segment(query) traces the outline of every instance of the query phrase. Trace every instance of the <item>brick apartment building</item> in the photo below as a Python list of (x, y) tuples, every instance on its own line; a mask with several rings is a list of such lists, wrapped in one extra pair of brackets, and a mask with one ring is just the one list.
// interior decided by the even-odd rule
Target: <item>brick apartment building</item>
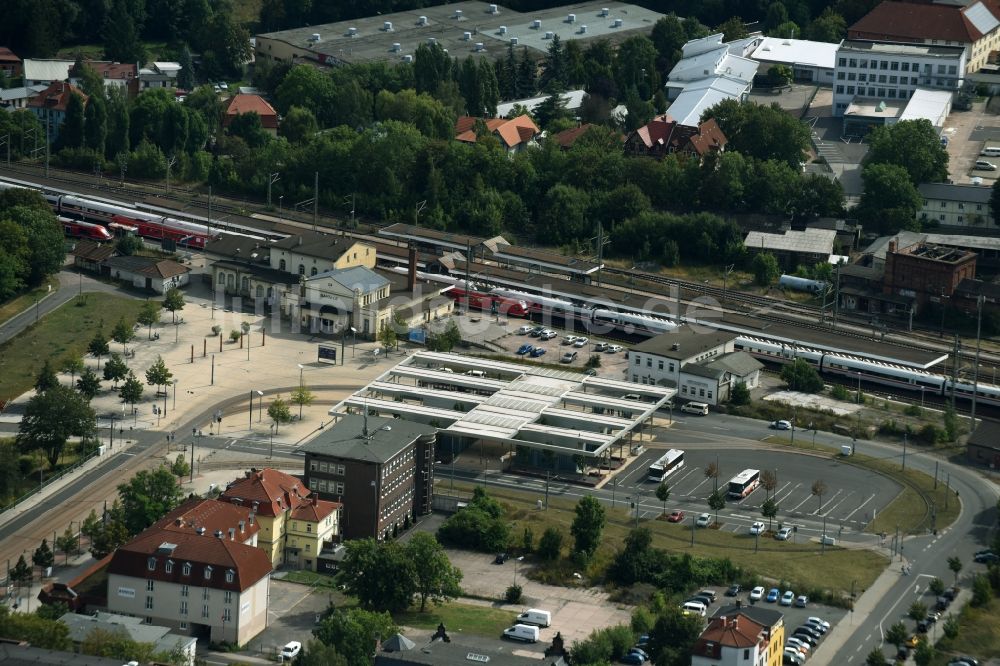
[(912, 299), (914, 310), (918, 311), (929, 302), (939, 303), (942, 298), (951, 298), (961, 280), (974, 278), (976, 273), (976, 254), (971, 251), (928, 244), (919, 244), (899, 249), (895, 240), (891, 240), (886, 253), (882, 290), (884, 294)]
[(336, 423), (302, 447), (305, 457), (305, 481), (309, 489), (324, 499), (342, 502), (341, 534), (348, 539), (371, 537), (382, 539), (390, 537), (410, 520), (430, 512), (433, 492), (433, 469), (436, 427), (396, 419), (348, 414), (342, 414)]

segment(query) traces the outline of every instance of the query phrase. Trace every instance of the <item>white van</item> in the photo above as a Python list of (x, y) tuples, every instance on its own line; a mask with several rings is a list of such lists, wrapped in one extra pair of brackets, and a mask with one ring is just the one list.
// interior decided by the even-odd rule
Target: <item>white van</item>
[(537, 642), (539, 637), (539, 627), (522, 624), (515, 624), (504, 631), (501, 637), (507, 639), (533, 643)]
[(705, 618), (707, 614), (707, 610), (704, 604), (692, 601), (684, 603), (681, 607), (684, 615), (694, 615)]
[(465, 372), (464, 375), (479, 378), (486, 378), (486, 373), (482, 370), (472, 369)]
[(1000, 157), (1000, 146), (987, 146), (982, 149), (980, 153), (981, 156)]
[(539, 609), (529, 609), (517, 616), (516, 621), (519, 624), (534, 625), (541, 627), (549, 627), (551, 623), (551, 612)]
[(997, 166), (989, 161), (983, 160), (977, 160), (975, 163), (975, 169), (980, 170), (997, 171)]
[(694, 402), (689, 402), (681, 406), (681, 410), (682, 412), (700, 415), (708, 415), (709, 411), (708, 405), (704, 403)]

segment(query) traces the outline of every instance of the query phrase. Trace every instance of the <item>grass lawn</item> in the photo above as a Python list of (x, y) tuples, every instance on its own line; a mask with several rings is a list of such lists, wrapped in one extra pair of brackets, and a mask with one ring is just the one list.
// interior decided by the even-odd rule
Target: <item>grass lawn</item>
[(439, 624), (444, 624), (450, 633), (461, 633), (498, 638), (505, 629), (511, 625), (515, 615), (512, 611), (483, 606), (451, 602), (436, 607), (428, 602), (427, 610), (422, 613), (415, 609), (393, 615), (398, 624), (414, 628), (435, 630)]
[(50, 276), (44, 284), (10, 300), (0, 305), (0, 323), (4, 322), (30, 307), (34, 304), (36, 298), (42, 298), (49, 290), (49, 285), (54, 291), (58, 286), (58, 279), (54, 276)]
[(1000, 599), (994, 598), (987, 605), (979, 608), (966, 606), (959, 615), (960, 629), (958, 637), (952, 641), (943, 636), (936, 646), (940, 652), (932, 663), (935, 666), (944, 666), (950, 660), (951, 656), (945, 656), (942, 652), (955, 656), (960, 655), (974, 655), (981, 660), (1000, 657), (1000, 623), (997, 619), (1000, 615)]
[(329, 589), (338, 590), (334, 577), (329, 575), (321, 574), (306, 570), (291, 570), (286, 573), (282, 580), (289, 582), (302, 584), (318, 588)]
[[(828, 547), (821, 557), (818, 543), (778, 542), (769, 537), (760, 539), (758, 552), (754, 553), (754, 540), (747, 535), (710, 529), (697, 530), (692, 548), (690, 528), (657, 520), (643, 520), (640, 524), (653, 532), (653, 546), (675, 553), (690, 553), (697, 556), (727, 557), (735, 564), (758, 576), (775, 581), (786, 581), (791, 589), (805, 591), (817, 589), (848, 595), (854, 582), (859, 593), (870, 585), (885, 566), (885, 558), (869, 551)], [(537, 541), (548, 526), (555, 526), (564, 533), (564, 551), (571, 541), (569, 529), (574, 517), (575, 501), (551, 496), (548, 511), (536, 510), (536, 494), (504, 488), (491, 487), (488, 492), (506, 506), (508, 518), (513, 522), (511, 533), (515, 540), (520, 539), (526, 527), (531, 527)], [(601, 545), (587, 574), (598, 579), (634, 525), (634, 513), (630, 513), (625, 502), (619, 502), (614, 509), (607, 507), (607, 521)], [(455, 488), (464, 493), (471, 493), (472, 485), (455, 483)]]
[[(74, 354), (85, 355), (88, 344), (102, 324), (105, 335), (109, 336), (114, 326), (122, 316), (129, 325), (133, 324), (143, 301), (104, 293), (94, 293), (76, 297), (46, 316), (0, 347), (0, 400), (8, 400), (16, 397), (31, 388), (38, 371), (48, 358), (57, 371), (64, 362)], [(112, 343), (112, 350), (120, 352), (120, 345)]]

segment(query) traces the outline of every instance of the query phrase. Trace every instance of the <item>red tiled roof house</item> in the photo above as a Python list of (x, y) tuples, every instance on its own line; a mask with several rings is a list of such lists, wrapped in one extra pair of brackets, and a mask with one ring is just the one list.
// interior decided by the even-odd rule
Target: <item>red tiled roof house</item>
[(273, 135), (277, 135), (278, 123), (278, 115), (274, 108), (265, 100), (261, 96), (253, 94), (237, 94), (230, 101), (223, 118), (223, 126), (227, 127), (237, 115), (254, 112), (260, 117), (262, 128)]
[(518, 152), (528, 146), (542, 133), (531, 118), (526, 114), (512, 119), (498, 118), (483, 119), (467, 116), (459, 117), (456, 122), (455, 129), (456, 140), (467, 143), (475, 143), (477, 139), (476, 129), (476, 122), (481, 119), (490, 133), (497, 137), (503, 147), (510, 153)]

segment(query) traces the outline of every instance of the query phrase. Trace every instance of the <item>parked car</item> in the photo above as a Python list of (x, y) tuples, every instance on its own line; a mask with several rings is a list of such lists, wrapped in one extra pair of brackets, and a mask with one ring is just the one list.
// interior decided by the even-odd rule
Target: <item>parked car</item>
[(534, 348), (534, 346), (530, 344), (523, 344), (517, 349), (516, 353), (519, 355), (523, 355), (531, 353)]
[(280, 653), (280, 657), (282, 661), (291, 660), (298, 656), (301, 651), (302, 644), (297, 641), (291, 641), (283, 647)]
[(759, 535), (763, 533), (765, 529), (764, 523), (759, 521), (755, 521), (750, 528), (750, 535)]
[(752, 602), (761, 600), (764, 593), (764, 588), (761, 586), (757, 586), (752, 589), (749, 595), (749, 600)]
[(803, 624), (803, 626), (815, 629), (821, 635), (825, 635), (828, 630), (828, 623), (824, 623), (817, 618), (812, 619), (807, 619)]
[(706, 527), (710, 525), (711, 521), (711, 515), (707, 513), (701, 513), (695, 522), (698, 527)]
[(710, 597), (703, 595), (699, 594), (694, 596), (684, 601), (685, 604), (694, 602), (692, 603), (700, 604), (706, 607), (710, 606), (713, 602)]
[(571, 345), (577, 340), (577, 336), (573, 335), (566, 335), (561, 342), (562, 345)]
[(808, 625), (803, 624), (796, 628), (792, 635), (804, 633), (812, 638), (817, 641), (821, 640), (822, 634), (815, 628)]
[(740, 585), (733, 583), (727, 590), (725, 594), (728, 596), (735, 597), (739, 595), (742, 589)]
[(783, 430), (790, 430), (792, 426), (790, 422), (786, 420), (777, 420), (772, 422), (771, 422), (769, 427), (772, 429)]
[(827, 621), (815, 616), (810, 616), (812, 617), (808, 617), (806, 621), (811, 624), (817, 624), (823, 627), (827, 631), (831, 628), (831, 624)]
[(546, 353), (546, 349), (539, 347), (535, 347), (530, 353), (530, 357), (537, 358), (544, 355)]
[(606, 353), (614, 354), (622, 351), (623, 347), (615, 344), (611, 344), (605, 349)]
[(781, 597), (780, 601), (780, 605), (785, 606), (791, 606), (795, 598), (794, 592), (790, 590), (786, 590)]
[(561, 362), (566, 363), (572, 363), (577, 357), (578, 353), (574, 351), (568, 352), (563, 353), (561, 358)]
[(799, 595), (796, 599), (794, 605), (798, 608), (806, 608), (808, 603), (808, 597), (804, 595)]
[(938, 611), (945, 611), (950, 605), (951, 601), (948, 597), (944, 596), (939, 596), (936, 601), (935, 608)]
[(554, 331), (550, 329), (546, 329), (541, 333), (540, 338), (543, 340), (549, 340), (555, 338), (558, 334)]
[(539, 637), (539, 628), (535, 626), (531, 626), (523, 624), (516, 624), (504, 630), (501, 637), (509, 639), (533, 643), (537, 642)]
[(774, 603), (778, 601), (780, 594), (780, 590), (777, 588), (773, 588), (768, 591), (766, 599), (767, 602)]
[(582, 348), (587, 345), (589, 341), (587, 337), (577, 337), (573, 344), (574, 348)]
[(600, 342), (595, 344), (594, 351), (597, 352), (602, 352), (606, 351), (609, 345), (608, 343)]
[(783, 663), (787, 666), (801, 666), (805, 661), (801, 654), (796, 653), (795, 651), (786, 649), (783, 654)]
[(794, 637), (804, 642), (813, 647), (817, 646), (819, 642), (817, 638), (806, 632), (800, 629), (792, 633), (792, 637)]
[(621, 658), (620, 661), (621, 664), (626, 664), (636, 666), (641, 666), (646, 662), (639, 654), (635, 653), (628, 653)]
[(683, 511), (673, 511), (667, 516), (667, 521), (673, 523), (678, 523), (683, 520), (685, 515)]
[(908, 647), (903, 645), (897, 649), (896, 659), (900, 661), (906, 661), (910, 655), (910, 651)]
[(778, 530), (774, 537), (777, 540), (788, 540), (791, 536), (793, 532), (792, 527), (784, 526)]
[(702, 589), (696, 594), (699, 596), (705, 596), (711, 599), (711, 602), (714, 603), (717, 599), (717, 594), (715, 590), (709, 589)]
[(958, 594), (958, 589), (956, 586), (952, 586), (947, 588), (942, 596), (949, 601), (953, 601), (957, 598)]
[(1000, 562), (1000, 557), (996, 553), (990, 552), (982, 552), (974, 556), (974, 562), (978, 563), (987, 564), (992, 564)]
[(529, 325), (522, 325), (517, 329), (516, 333), (519, 335), (525, 335), (530, 333), (533, 329), (533, 327)]
[(495, 555), (494, 564), (503, 565), (509, 558), (509, 554), (506, 552), (502, 552)]
[(979, 170), (996, 171), (998, 166), (986, 160), (976, 160), (974, 169)]
[(811, 651), (811, 646), (807, 643), (796, 638), (791, 636), (785, 638), (786, 646), (790, 645), (796, 647), (800, 652), (807, 653)]
[(629, 649), (628, 654), (637, 654), (645, 660), (649, 660), (649, 655), (642, 649), (638, 647), (633, 647)]
[(529, 335), (532, 337), (540, 337), (545, 328), (540, 326), (536, 326), (530, 330)]

